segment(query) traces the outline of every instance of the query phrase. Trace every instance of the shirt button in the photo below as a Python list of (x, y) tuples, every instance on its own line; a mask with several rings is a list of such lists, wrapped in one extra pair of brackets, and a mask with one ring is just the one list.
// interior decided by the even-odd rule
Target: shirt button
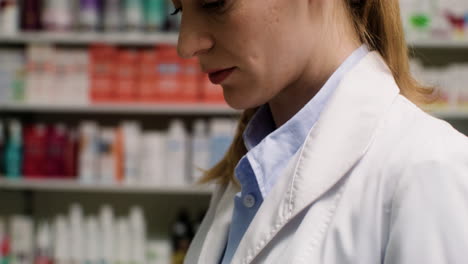
[(251, 208), (255, 205), (256, 201), (255, 196), (253, 194), (249, 194), (247, 195), (243, 198), (243, 202), (244, 206), (248, 207), (246, 208)]

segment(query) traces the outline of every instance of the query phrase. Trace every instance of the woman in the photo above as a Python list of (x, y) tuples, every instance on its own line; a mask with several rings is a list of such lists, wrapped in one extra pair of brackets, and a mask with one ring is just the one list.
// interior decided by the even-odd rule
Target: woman
[(223, 160), (207, 173), (204, 181), (219, 183), (211, 201), (210, 208), (189, 250), (185, 264), (264, 263), (466, 263), (468, 251), (468, 140), (449, 125), (426, 114), (413, 104), (430, 99), (431, 91), (417, 84), (410, 75), (407, 54), (397, 0), (174, 0), (176, 12), (183, 11), (178, 48), (179, 54), (185, 58), (198, 57), (202, 68), (214, 83), (222, 85), (226, 101), (234, 108), (244, 110), (235, 139)]

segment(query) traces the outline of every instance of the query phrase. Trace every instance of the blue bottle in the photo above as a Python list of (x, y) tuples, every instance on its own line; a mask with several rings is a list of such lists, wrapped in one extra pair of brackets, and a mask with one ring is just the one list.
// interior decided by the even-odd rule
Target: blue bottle
[(21, 178), (22, 156), (22, 130), (20, 122), (16, 120), (12, 120), (9, 125), (9, 137), (5, 149), (5, 174), (7, 178), (12, 179), (17, 179)]

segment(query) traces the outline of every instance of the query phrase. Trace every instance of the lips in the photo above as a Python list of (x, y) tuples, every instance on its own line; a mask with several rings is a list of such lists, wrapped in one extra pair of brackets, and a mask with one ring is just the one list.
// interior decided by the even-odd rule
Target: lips
[(230, 76), (235, 69), (235, 67), (231, 67), (233, 68), (222, 69), (224, 70), (213, 71), (207, 75), (209, 75), (209, 77), (210, 81), (214, 84), (220, 84)]

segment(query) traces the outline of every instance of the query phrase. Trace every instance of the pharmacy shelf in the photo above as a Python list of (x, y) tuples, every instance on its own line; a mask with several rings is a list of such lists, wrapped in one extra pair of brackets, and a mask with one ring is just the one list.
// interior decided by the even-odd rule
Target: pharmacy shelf
[(49, 33), (23, 32), (25, 33), (9, 34), (0, 34), (0, 44), (17, 44), (40, 43), (62, 44), (71, 45), (86, 45), (96, 43), (102, 43), (126, 45), (144, 45), (167, 44), (173, 45), (177, 43), (178, 35), (177, 33)]
[(213, 189), (209, 186), (195, 186), (177, 187), (153, 186), (146, 184), (135, 184), (131, 185), (125, 184), (87, 184), (78, 182), (74, 180), (52, 180), (10, 179), (0, 178), (0, 191), (36, 191), (59, 192), (105, 193), (152, 194), (183, 195), (211, 195)]
[(171, 114), (194, 115), (231, 115), (239, 113), (239, 111), (233, 109), (224, 104), (160, 104), (156, 103), (152, 104), (104, 104), (82, 105), (70, 105), (36, 104), (14, 103), (4, 103), (0, 105), (0, 112), (22, 112), (45, 113), (97, 113), (108, 114), (119, 113), (142, 114)]
[[(41, 104), (5, 103), (0, 105), (0, 112), (15, 112), (38, 113), (87, 113), (118, 114), (122, 113), (131, 114), (153, 114), (168, 115), (172, 114), (191, 115), (240, 115), (241, 111), (233, 109), (223, 104), (107, 104), (85, 105), (47, 105)], [(468, 109), (461, 109), (452, 108), (448, 109), (430, 109), (426, 111), (439, 118), (446, 119), (468, 119)]]
[(417, 40), (409, 39), (408, 41), (408, 45), (414, 48), (438, 49), (468, 49), (468, 39), (453, 40), (431, 39), (421, 39)]
[[(84, 33), (74, 32), (70, 33), (42, 32), (21, 32), (23, 33), (9, 34), (0, 34), (0, 44), (17, 44), (40, 43), (45, 43), (71, 45), (86, 45), (96, 43), (102, 43), (139, 46), (145, 46), (159, 44), (169, 44), (173, 45), (177, 44), (178, 32), (147, 33)], [(464, 48), (468, 49), (468, 39), (453, 40), (433, 39), (408, 39), (408, 44), (415, 48)]]

